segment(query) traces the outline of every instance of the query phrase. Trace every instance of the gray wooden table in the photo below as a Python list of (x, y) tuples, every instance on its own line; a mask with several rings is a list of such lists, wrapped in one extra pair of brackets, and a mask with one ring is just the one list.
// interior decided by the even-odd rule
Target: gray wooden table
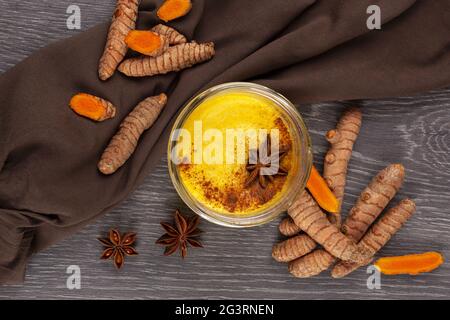
[[(170, 219), (174, 209), (179, 207), (187, 211), (170, 183), (163, 158), (160, 165), (122, 205), (72, 237), (31, 258), (25, 285), (0, 287), (0, 299), (68, 299), (173, 298), (334, 299), (350, 298), (361, 299), (413, 299), (426, 298), (441, 299), (450, 297), (450, 267), (447, 263), (434, 272), (415, 277), (408, 276), (382, 277), (382, 289), (369, 290), (366, 285), (367, 275), (364, 267), (343, 280), (334, 280), (327, 273), (312, 279), (296, 279), (290, 276), (285, 265), (274, 262), (271, 257), (271, 247), (279, 238), (276, 221), (264, 226), (246, 230), (227, 229), (202, 221), (204, 249), (192, 249), (184, 262), (177, 256), (166, 257), (162, 256), (162, 248), (152, 243), (163, 233), (158, 222)], [(394, 255), (436, 250), (450, 258), (450, 89), (423, 93), (419, 96), (360, 102), (364, 114), (363, 127), (350, 165), (344, 209), (348, 210), (360, 192), (378, 170), (392, 162), (402, 162), (407, 170), (406, 184), (396, 199), (408, 196), (414, 198), (418, 205), (417, 213), (382, 251), (381, 255)], [(0, 72), (5, 71), (24, 58), (53, 41), (73, 35), (110, 18), (115, 0), (78, 0), (74, 3), (70, 0), (12, 1), (0, 0)], [(123, 231), (133, 230), (139, 233), (139, 256), (128, 259), (124, 269), (117, 273), (111, 263), (98, 260), (102, 248), (95, 239), (113, 226), (120, 226)], [(327, 145), (323, 138), (324, 133), (334, 126), (343, 106), (337, 102), (299, 106), (312, 135), (316, 160), (319, 167)], [(66, 25), (66, 9), (72, 3), (81, 7), (82, 30), (67, 30)], [(71, 265), (80, 265), (82, 277), (81, 290), (67, 290), (66, 285), (66, 268)]]

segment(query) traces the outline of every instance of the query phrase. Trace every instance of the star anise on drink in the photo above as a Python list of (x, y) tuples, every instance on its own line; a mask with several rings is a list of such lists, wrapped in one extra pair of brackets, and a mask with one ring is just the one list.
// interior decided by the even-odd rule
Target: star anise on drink
[(165, 229), (166, 233), (157, 240), (155, 244), (161, 244), (166, 246), (164, 254), (167, 256), (172, 254), (179, 249), (183, 259), (187, 256), (187, 250), (189, 245), (193, 247), (203, 247), (198, 238), (198, 237), (202, 231), (197, 228), (199, 221), (199, 216), (195, 216), (188, 218), (182, 215), (178, 208), (175, 213), (175, 224), (173, 225), (165, 222), (161, 222), (161, 226)]
[[(270, 135), (267, 135), (266, 141), (263, 142), (257, 150), (250, 150), (249, 155), (249, 159), (245, 169), (250, 173), (244, 183), (245, 187), (248, 187), (258, 180), (260, 186), (264, 189), (266, 188), (269, 182), (273, 182), (275, 176), (285, 176), (288, 174), (288, 170), (280, 165), (281, 161), (285, 157), (289, 150), (288, 148), (280, 148), (277, 153), (271, 154), (271, 139)], [(272, 162), (276, 161), (277, 156), (279, 166), (277, 172), (271, 175), (261, 173), (263, 168), (271, 168)], [(267, 155), (269, 159), (268, 163), (261, 163), (261, 151), (265, 143), (267, 152)]]
[(112, 229), (109, 233), (109, 238), (97, 238), (103, 245), (105, 249), (101, 257), (104, 260), (112, 258), (117, 269), (120, 269), (124, 263), (124, 259), (126, 255), (131, 256), (138, 254), (133, 245), (136, 239), (136, 233), (127, 233), (122, 236), (118, 230)]

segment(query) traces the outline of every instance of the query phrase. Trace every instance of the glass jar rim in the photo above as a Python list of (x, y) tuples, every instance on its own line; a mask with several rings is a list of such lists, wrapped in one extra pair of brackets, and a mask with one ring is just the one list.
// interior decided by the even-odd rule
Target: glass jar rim
[[(294, 200), (296, 195), (304, 189), (308, 180), (312, 165), (312, 153), (311, 140), (307, 129), (303, 119), (295, 107), (287, 98), (270, 88), (255, 83), (247, 82), (229, 82), (212, 87), (196, 95), (187, 102), (182, 108), (176, 119), (170, 134), (167, 153), (169, 173), (173, 184), (177, 192), (188, 207), (201, 217), (209, 221), (219, 225), (238, 228), (249, 227), (265, 224), (271, 221), (287, 210), (290, 205)], [(246, 216), (233, 216), (216, 212), (203, 205), (188, 192), (182, 182), (179, 176), (177, 166), (172, 159), (172, 149), (177, 140), (173, 138), (176, 130), (181, 128), (188, 117), (205, 99), (226, 91), (242, 91), (257, 94), (270, 99), (289, 116), (295, 127), (299, 136), (300, 151), (303, 161), (299, 161), (301, 166), (297, 171), (302, 173), (300, 177), (296, 177), (298, 181), (292, 181), (293, 186), (278, 202), (271, 206), (254, 215)]]

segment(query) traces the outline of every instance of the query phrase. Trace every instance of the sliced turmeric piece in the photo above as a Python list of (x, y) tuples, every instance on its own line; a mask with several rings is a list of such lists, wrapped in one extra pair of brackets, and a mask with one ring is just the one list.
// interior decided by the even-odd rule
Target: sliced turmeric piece
[(320, 210), (315, 210), (316, 203), (305, 189), (296, 199), (288, 210), (289, 215), (300, 228), (332, 255), (345, 261), (360, 262), (365, 261), (368, 254), (363, 248), (359, 248), (354, 242), (339, 231), (338, 227), (330, 223), (325, 213)]
[(332, 276), (335, 278), (341, 278), (349, 274), (361, 266), (368, 264), (371, 262), (373, 256), (380, 250), (414, 213), (416, 207), (414, 201), (408, 199), (404, 199), (398, 204), (383, 215), (369, 230), (359, 243), (359, 246), (363, 246), (371, 253), (369, 259), (365, 262), (361, 264), (345, 262), (341, 261), (334, 266), (332, 272)]
[(196, 64), (209, 60), (214, 56), (215, 52), (213, 43), (208, 43), (200, 44), (192, 42), (169, 47), (163, 54), (156, 57), (137, 57), (126, 60), (119, 66), (118, 70), (128, 76), (133, 77), (138, 77), (151, 76), (160, 74), (164, 74), (175, 71), (179, 71), (183, 69), (191, 67)]
[(294, 222), (291, 217), (286, 217), (280, 222), (279, 226), (279, 230), (281, 234), (287, 237), (290, 237), (295, 235), (299, 233), (301, 230)]
[(155, 26), (150, 30), (152, 31), (163, 36), (167, 38), (170, 45), (176, 45), (184, 43), (188, 42), (187, 41), (186, 37), (182, 34), (173, 28), (162, 24), (159, 24)]
[(100, 80), (106, 80), (112, 76), (120, 63), (121, 63), (127, 51), (127, 46), (125, 42), (125, 39), (130, 30), (135, 29), (137, 16), (138, 14), (139, 0), (117, 0), (116, 7), (109, 30), (105, 47), (103, 54), (99, 62), (98, 72)]
[(192, 8), (192, 4), (191, 0), (165, 0), (163, 4), (160, 7), (157, 12), (157, 16), (162, 20), (166, 22), (179, 18), (186, 15)]
[(154, 57), (162, 54), (169, 46), (169, 42), (166, 37), (151, 31), (131, 30), (125, 39), (127, 46), (131, 49), (144, 55)]
[(333, 213), (337, 213), (339, 209), (339, 202), (334, 195), (330, 189), (325, 181), (314, 166), (312, 166), (310, 176), (307, 182), (307, 187), (314, 199), (316, 200), (320, 207), (329, 212)]
[(288, 239), (275, 245), (272, 250), (272, 256), (276, 261), (281, 262), (287, 262), (291, 261), (312, 251), (317, 245), (315, 241), (312, 238), (305, 234), (302, 234)]
[(133, 153), (137, 147), (138, 141), (143, 132), (151, 127), (158, 117), (162, 109), (167, 104), (167, 97), (164, 93), (159, 95), (147, 98), (138, 104), (122, 122), (118, 131), (111, 140), (109, 144), (102, 155), (97, 168), (104, 174), (108, 175), (113, 173), (119, 169), (129, 158)]
[(401, 256), (380, 258), (374, 265), (380, 272), (386, 275), (397, 275), (401, 274), (416, 275), (422, 273), (429, 272), (439, 267), (444, 261), (442, 254), (435, 252), (426, 252), (426, 253)]
[(83, 93), (79, 93), (72, 97), (69, 104), (72, 110), (78, 114), (89, 119), (100, 122), (114, 117), (116, 113), (116, 109), (113, 104), (106, 100), (89, 94)]

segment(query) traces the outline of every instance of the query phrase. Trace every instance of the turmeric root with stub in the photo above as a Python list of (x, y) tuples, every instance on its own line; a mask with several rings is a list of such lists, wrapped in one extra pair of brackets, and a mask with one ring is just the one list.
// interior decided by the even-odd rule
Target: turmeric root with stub
[[(355, 107), (351, 107), (344, 112), (339, 121), (336, 128), (327, 132), (326, 137), (331, 146), (325, 157), (324, 166), (324, 171), (323, 176), (328, 186), (335, 196), (339, 203), (339, 209), (329, 218), (333, 223), (335, 222), (340, 226), (340, 212), (345, 190), (347, 170), (348, 164), (350, 160), (354, 144), (358, 137), (362, 121), (362, 114), (359, 108)], [(280, 232), (287, 237), (293, 234), (285, 234), (283, 230), (289, 230), (295, 235), (298, 231), (294, 233), (296, 226), (291, 219), (286, 218), (280, 223)], [(284, 224), (282, 229), (281, 224)]]
[(380, 250), (414, 213), (416, 207), (414, 201), (408, 199), (404, 199), (398, 204), (383, 215), (378, 222), (374, 224), (359, 243), (359, 246), (365, 247), (370, 253), (370, 258), (363, 264), (350, 263), (341, 261), (334, 266), (332, 272), (332, 276), (335, 278), (340, 278), (347, 275), (361, 266), (370, 263), (374, 255)]
[(318, 249), (304, 256), (289, 263), (288, 269), (291, 274), (295, 277), (300, 278), (306, 278), (314, 276), (319, 274), (320, 272), (328, 269), (330, 265), (332, 265), (336, 259), (333, 255), (329, 254), (326, 250), (322, 249)]
[(98, 164), (98, 169), (104, 174), (108, 175), (113, 173), (119, 169), (128, 159), (136, 149), (139, 139), (143, 132), (151, 127), (158, 117), (162, 109), (167, 104), (167, 97), (164, 93), (157, 96), (150, 97), (140, 102), (122, 122), (118, 131), (111, 140), (104, 152)]
[(321, 208), (331, 213), (337, 213), (340, 207), (339, 202), (330, 189), (325, 181), (322, 177), (317, 170), (313, 164), (311, 171), (310, 176), (307, 182), (307, 188), (310, 192), (313, 197), (317, 202)]
[[(404, 167), (400, 164), (392, 164), (382, 170), (374, 177), (370, 183), (360, 195), (356, 203), (350, 212), (342, 228), (342, 232), (355, 242), (358, 243), (372, 224), (373, 223), (399, 190), (404, 180)], [(366, 260), (358, 264), (358, 263), (350, 267), (350, 264), (346, 264), (345, 269), (349, 270), (356, 266), (368, 264), (373, 254), (369, 254)], [(341, 271), (335, 271), (334, 276), (338, 277), (338, 273), (343, 273), (344, 267), (339, 266)]]
[(131, 30), (125, 39), (127, 46), (131, 49), (147, 56), (154, 57), (158, 56), (168, 49), (169, 45), (168, 39), (164, 36), (154, 32), (150, 31), (135, 30)]
[(113, 104), (106, 100), (89, 94), (83, 93), (79, 93), (71, 98), (69, 105), (73, 111), (82, 116), (90, 119), (96, 121), (100, 122), (114, 117), (116, 113), (116, 109)]
[(106, 80), (112, 76), (120, 63), (121, 63), (127, 52), (127, 46), (125, 42), (125, 38), (131, 30), (135, 29), (137, 16), (138, 14), (139, 0), (118, 0), (116, 6), (116, 7), (109, 30), (105, 47), (103, 54), (99, 62), (98, 72), (100, 80)]
[(215, 52), (213, 43), (208, 43), (200, 44), (192, 42), (169, 47), (162, 55), (155, 57), (139, 57), (126, 60), (118, 67), (119, 71), (130, 77), (138, 77), (151, 76), (160, 74), (164, 74), (175, 71), (179, 71), (183, 69), (191, 67), (196, 64), (209, 60), (214, 56)]
[(301, 230), (294, 222), (291, 217), (286, 217), (280, 222), (279, 226), (279, 230), (281, 234), (287, 237), (290, 237), (295, 235), (302, 231)]
[(289, 215), (300, 228), (319, 244), (320, 244), (331, 254), (340, 259), (345, 261), (360, 262), (365, 261), (367, 254), (363, 248), (359, 248), (354, 242), (339, 231), (338, 227), (330, 223), (325, 214), (321, 211), (313, 210), (316, 203), (305, 189), (297, 198), (288, 210)]
[[(341, 206), (343, 201), (346, 182), (348, 164), (350, 160), (354, 144), (359, 134), (362, 122), (362, 114), (359, 108), (353, 107), (346, 110), (341, 117), (335, 129), (328, 131), (326, 137), (331, 146), (325, 157), (324, 166), (324, 178), (330, 188), (338, 201), (338, 209), (336, 214), (329, 215), (328, 219), (335, 226), (340, 227), (341, 223)], [(289, 270), (294, 276), (304, 278), (317, 275), (326, 270), (336, 261), (335, 257), (323, 249), (317, 249), (303, 257), (300, 257), (289, 264)]]
[(171, 45), (176, 45), (186, 43), (187, 41), (186, 37), (182, 34), (173, 28), (162, 24), (159, 24), (155, 26), (150, 30), (153, 32), (163, 36), (168, 40), (170, 46)]
[(160, 7), (157, 11), (157, 16), (162, 20), (166, 22), (179, 18), (186, 15), (192, 8), (192, 4), (191, 0), (166, 0)]
[(426, 252), (426, 253), (401, 256), (380, 258), (374, 265), (380, 272), (386, 275), (401, 275), (399, 274), (417, 275), (421, 273), (428, 272), (432, 271), (440, 266), (444, 261), (442, 254), (435, 252)]

